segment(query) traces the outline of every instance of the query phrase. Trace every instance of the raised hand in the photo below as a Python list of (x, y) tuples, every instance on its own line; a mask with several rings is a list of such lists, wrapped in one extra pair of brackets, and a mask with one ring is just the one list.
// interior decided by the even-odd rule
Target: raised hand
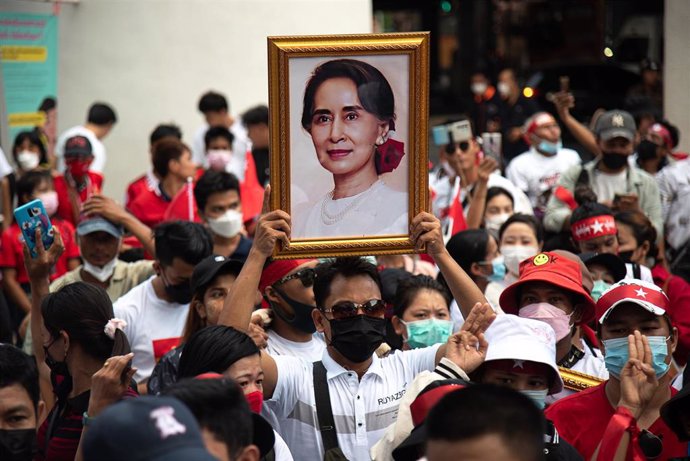
[(129, 386), (133, 376), (137, 370), (136, 368), (126, 369), (134, 354), (130, 353), (125, 355), (110, 357), (104, 363), (103, 367), (92, 376), (91, 385), (91, 391), (87, 413), (90, 417), (94, 417), (108, 406), (120, 400)]
[(477, 172), (479, 180), (483, 182), (488, 182), (490, 176), (498, 167), (498, 163), (494, 158), (490, 157), (484, 157), (480, 163), (478, 167), (478, 172)]
[(291, 218), (289, 214), (282, 210), (278, 210), (270, 211), (270, 185), (267, 185), (264, 194), (262, 213), (257, 223), (254, 238), (253, 247), (262, 254), (267, 257), (271, 255), (278, 241), (282, 241), (285, 246), (289, 245), (289, 240), (291, 232)]
[(106, 219), (119, 224), (127, 214), (126, 210), (114, 200), (108, 197), (101, 195), (92, 195), (83, 205), (83, 212), (87, 214), (97, 214), (102, 216)]
[(466, 331), (477, 337), (485, 332), (497, 316), (494, 311), (488, 303), (483, 304), (478, 302), (473, 307), (461, 328), (461, 331)]
[(65, 249), (58, 227), (52, 226), (53, 236), (53, 243), (47, 251), (44, 247), (41, 235), (41, 227), (36, 228), (35, 237), (37, 258), (32, 258), (29, 251), (28, 246), (24, 242), (23, 249), (25, 266), (30, 279), (44, 279), (49, 276), (53, 267), (64, 251)]
[(411, 239), (418, 251), (426, 245), (426, 250), (429, 255), (434, 256), (446, 252), (440, 221), (432, 214), (426, 212), (422, 212), (413, 218), (412, 223), (410, 227), (411, 231)]
[(446, 357), (467, 373), (471, 373), (475, 370), (484, 362), (488, 348), (488, 344), (482, 332), (477, 336), (467, 331), (461, 331), (449, 337), (446, 348)]
[(653, 366), (653, 355), (647, 337), (643, 335), (636, 329), (633, 335), (628, 335), (628, 345), (629, 357), (628, 361), (621, 371), (620, 378), (620, 385), (621, 391), (618, 405), (626, 407), (637, 419), (653, 397), (659, 385)]

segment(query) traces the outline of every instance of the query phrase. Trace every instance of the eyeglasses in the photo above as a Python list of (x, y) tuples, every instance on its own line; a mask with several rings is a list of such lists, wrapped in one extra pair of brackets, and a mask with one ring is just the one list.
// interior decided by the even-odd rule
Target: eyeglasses
[(313, 286), (316, 275), (314, 268), (304, 268), (292, 274), (286, 276), (280, 279), (273, 284), (273, 286), (280, 285), (294, 279), (299, 279), (304, 287), (307, 288)]
[(461, 151), (466, 152), (469, 148), (469, 142), (467, 141), (461, 141), (463, 142), (455, 143), (450, 143), (445, 146), (445, 151), (447, 155), (451, 155), (455, 153), (456, 149), (459, 147)]
[(360, 308), (368, 317), (380, 317), (384, 315), (386, 306), (384, 301), (379, 299), (372, 299), (360, 304), (349, 301), (342, 301), (335, 304), (329, 309), (323, 309), (323, 312), (328, 313), (332, 313), (334, 319), (344, 319), (356, 316)]
[(660, 437), (652, 433), (647, 430), (641, 430), (639, 437), (639, 444), (640, 448), (648, 460), (655, 460), (662, 454), (663, 450), (663, 443)]

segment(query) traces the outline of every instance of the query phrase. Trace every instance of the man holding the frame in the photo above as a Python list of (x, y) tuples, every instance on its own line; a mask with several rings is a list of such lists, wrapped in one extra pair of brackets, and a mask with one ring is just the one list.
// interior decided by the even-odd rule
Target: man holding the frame
[[(482, 333), (494, 317), (493, 312), (476, 286), (449, 255), (443, 243), (439, 221), (430, 214), (422, 212), (412, 220), (412, 241), (419, 248), (426, 244), (428, 253), (434, 258), (459, 304), (476, 306), (463, 327), (475, 332), (480, 341), (468, 349), (467, 331), (451, 336), (447, 344), (396, 353), (380, 360), (373, 352), (383, 342), (385, 332), (384, 305), (381, 299), (381, 283), (375, 266), (358, 258), (340, 258), (318, 266), (314, 289), (316, 304), (312, 317), (318, 331), (323, 332), (327, 345), (320, 362), (312, 363), (295, 357), (275, 356), (262, 352), (261, 362), (264, 373), (263, 389), (267, 407), (277, 418), (280, 426), (277, 430), (290, 446), (299, 446), (304, 459), (318, 459), (323, 457), (324, 449), (340, 448), (348, 459), (368, 459), (370, 447), (382, 436), (386, 427), (396, 420), (398, 404), (408, 385), (420, 371), (431, 370), (442, 360), (449, 360), (463, 368), (469, 361), (483, 356), (487, 350)], [(278, 241), (286, 242), (290, 235), (291, 217), (281, 209), (262, 214), (258, 224), (253, 247), (236, 283), (236, 289), (226, 301), (219, 323), (247, 331), (262, 269)], [(320, 369), (332, 405), (335, 433), (319, 433), (317, 422), (317, 402), (319, 392), (315, 393), (316, 377)], [(268, 209), (268, 189), (264, 201), (264, 210)]]

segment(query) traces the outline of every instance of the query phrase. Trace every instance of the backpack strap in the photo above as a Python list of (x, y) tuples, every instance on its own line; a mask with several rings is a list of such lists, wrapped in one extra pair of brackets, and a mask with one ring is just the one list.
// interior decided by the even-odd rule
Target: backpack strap
[(327, 379), (327, 372), (321, 360), (313, 363), (313, 373), (315, 400), (317, 413), (318, 425), (324, 447), (324, 453), (332, 449), (339, 447), (335, 425), (332, 410), (330, 396)]

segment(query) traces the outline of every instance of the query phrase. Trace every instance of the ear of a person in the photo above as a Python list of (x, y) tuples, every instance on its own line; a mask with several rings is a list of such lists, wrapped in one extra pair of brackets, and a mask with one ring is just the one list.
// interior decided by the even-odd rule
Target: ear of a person
[(404, 338), (404, 334), (406, 330), (405, 326), (402, 323), (401, 319), (396, 315), (394, 315), (391, 319), (391, 324), (396, 334)]
[(477, 262), (473, 262), (470, 267), (470, 274), (474, 276), (480, 277), (480, 276), (484, 275), (482, 271), (481, 270), (480, 266)]
[(313, 309), (311, 314), (315, 325), (318, 332), (323, 333), (325, 330), (325, 324), (327, 320), (325, 318), (322, 312), (318, 309)]
[(238, 461), (260, 461), (260, 452), (257, 446), (252, 444), (243, 448), (240, 454), (235, 459)]

